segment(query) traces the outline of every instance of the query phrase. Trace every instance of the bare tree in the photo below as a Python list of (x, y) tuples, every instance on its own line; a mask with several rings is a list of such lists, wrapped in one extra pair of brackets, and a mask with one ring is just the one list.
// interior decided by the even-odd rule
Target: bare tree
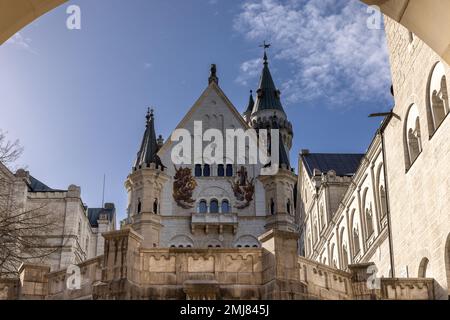
[[(28, 187), (24, 181), (12, 175), (6, 167), (13, 165), (15, 161), (19, 158), (23, 150), (20, 146), (18, 141), (12, 142), (8, 141), (5, 134), (0, 131), (0, 166), (2, 167), (0, 171), (0, 279), (17, 276), (19, 266), (23, 263), (38, 263), (42, 262), (50, 255), (58, 249), (48, 244), (48, 236), (56, 226), (56, 221), (46, 208), (46, 202), (36, 205), (32, 208), (27, 207), (24, 191)], [(20, 173), (25, 174), (23, 170)]]
[(12, 141), (8, 140), (5, 132), (1, 130), (0, 131), (0, 162), (4, 164), (5, 166), (9, 167), (18, 160), (18, 159), (21, 155), (23, 151), (23, 149), (20, 145), (20, 144), (18, 140)]

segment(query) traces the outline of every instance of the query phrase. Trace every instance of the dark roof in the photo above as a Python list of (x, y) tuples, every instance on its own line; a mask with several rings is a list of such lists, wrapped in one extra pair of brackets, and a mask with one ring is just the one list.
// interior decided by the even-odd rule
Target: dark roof
[(105, 208), (88, 208), (88, 218), (91, 226), (95, 228), (99, 227), (98, 226), (98, 221), (100, 217), (101, 214), (106, 214), (108, 218), (109, 221), (112, 222), (115, 216), (115, 206), (112, 204), (107, 204), (106, 203)]
[(159, 148), (155, 131), (154, 122), (154, 118), (153, 111), (149, 110), (146, 117), (147, 121), (146, 125), (146, 129), (142, 141), (141, 146), (138, 152), (134, 167), (136, 168), (143, 167), (147, 167), (153, 163), (159, 166), (162, 166), (161, 162), (157, 154)]
[(253, 111), (253, 113), (262, 110), (278, 110), (284, 112), (280, 99), (280, 93), (277, 89), (275, 85), (268, 66), (267, 56), (265, 52), (264, 57), (264, 65), (262, 73), (260, 80), (259, 87), (257, 91), (257, 97)]
[(316, 169), (323, 173), (326, 173), (331, 170), (335, 171), (337, 176), (353, 176), (356, 172), (360, 164), (364, 154), (330, 154), (312, 153), (302, 155), (304, 163), (309, 175), (312, 176), (314, 169)]
[(30, 175), (29, 178), (30, 182), (29, 187), (29, 191), (32, 192), (62, 192), (65, 190), (59, 190), (53, 189), (49, 187), (37, 179)]
[(253, 91), (250, 91), (250, 93), (249, 102), (246, 110), (244, 114), (251, 114), (253, 110), (255, 103), (253, 97)]

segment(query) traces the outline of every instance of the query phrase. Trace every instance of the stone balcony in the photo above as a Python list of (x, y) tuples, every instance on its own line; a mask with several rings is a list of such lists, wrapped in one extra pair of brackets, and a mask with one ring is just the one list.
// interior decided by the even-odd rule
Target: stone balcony
[(237, 231), (238, 225), (238, 217), (236, 213), (226, 213), (228, 214), (220, 213), (193, 213), (191, 220), (191, 226), (192, 232), (194, 235), (196, 230), (202, 230), (207, 234), (213, 232), (217, 232), (221, 234), (225, 232), (232, 232), (234, 235)]

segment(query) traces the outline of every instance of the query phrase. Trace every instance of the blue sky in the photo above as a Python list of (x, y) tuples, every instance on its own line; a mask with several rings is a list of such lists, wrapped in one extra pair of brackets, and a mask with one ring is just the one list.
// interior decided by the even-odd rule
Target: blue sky
[[(123, 185), (135, 157), (144, 129), (146, 107), (155, 106), (158, 132), (167, 138), (207, 85), (209, 65), (216, 62), (222, 88), (240, 112), (245, 109), (250, 88), (256, 90), (261, 64), (262, 51), (258, 46), (265, 38), (274, 45), (269, 52), (271, 70), (276, 83), (282, 92), (282, 100), (295, 131), (293, 158), (302, 149), (307, 148), (314, 152), (365, 152), (380, 121), (367, 118), (370, 113), (389, 110), (393, 103), (389, 96), (390, 79), (388, 59), (383, 30), (369, 30), (366, 25), (368, 14), (365, 7), (355, 0), (279, 0), (226, 1), (217, 0), (151, 1), (147, 0), (78, 0), (62, 6), (42, 17), (27, 27), (0, 48), (0, 129), (7, 131), (10, 139), (19, 139), (25, 151), (18, 164), (27, 166), (31, 174), (54, 188), (65, 188), (72, 183), (81, 186), (83, 199), (90, 207), (101, 206), (103, 173), (107, 176), (106, 201), (115, 202), (122, 219), (126, 205), (126, 195)], [(82, 16), (82, 30), (67, 30), (66, 25), (68, 4), (80, 5)]]

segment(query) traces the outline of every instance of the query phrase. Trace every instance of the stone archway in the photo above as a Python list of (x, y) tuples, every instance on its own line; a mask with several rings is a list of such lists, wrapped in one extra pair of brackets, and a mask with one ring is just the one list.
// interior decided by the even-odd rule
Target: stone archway
[(404, 26), (420, 38), (450, 65), (450, 39), (448, 36), (450, 33), (450, 1), (434, 0), (419, 1), (409, 0), (360, 0), (365, 4), (378, 6), (383, 13)]

